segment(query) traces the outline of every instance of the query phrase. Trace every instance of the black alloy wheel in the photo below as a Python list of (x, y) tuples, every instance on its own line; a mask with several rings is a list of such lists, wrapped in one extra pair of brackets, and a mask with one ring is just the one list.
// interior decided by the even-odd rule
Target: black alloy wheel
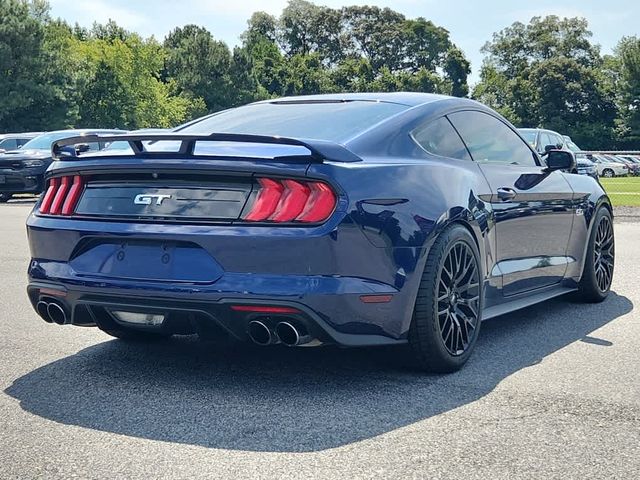
[(458, 370), (465, 364), (473, 352), (480, 330), (483, 304), (482, 273), (479, 251), (474, 237), (468, 229), (458, 224), (453, 224), (441, 233), (430, 248), (418, 291), (408, 338), (414, 366), (432, 372), (444, 373)]
[(578, 286), (578, 298), (583, 301), (591, 303), (603, 301), (608, 295), (612, 285), (615, 262), (615, 241), (612, 215), (607, 207), (601, 207), (594, 216), (584, 263), (582, 276)]
[(480, 289), (478, 269), (474, 255), (469, 245), (461, 241), (452, 245), (446, 257), (439, 274), (438, 297), (438, 316), (440, 336), (444, 346), (451, 355), (458, 356), (463, 354), (469, 347), (479, 320), (478, 310)]
[(593, 258), (597, 287), (603, 292), (608, 291), (611, 286), (613, 277), (614, 261), (614, 237), (611, 219), (607, 216), (603, 216), (598, 223), (594, 243), (594, 254)]

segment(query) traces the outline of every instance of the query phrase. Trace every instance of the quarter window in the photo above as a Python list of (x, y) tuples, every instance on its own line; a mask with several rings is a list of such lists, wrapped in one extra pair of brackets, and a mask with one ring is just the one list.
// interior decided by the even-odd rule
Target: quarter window
[(476, 111), (463, 111), (450, 114), (449, 118), (464, 141), (473, 159), (478, 162), (489, 162), (529, 166), (537, 164), (533, 151), (528, 146), (521, 138), (504, 123), (491, 115)]
[(431, 121), (417, 128), (411, 135), (415, 142), (428, 152), (439, 156), (463, 160), (472, 160), (468, 152), (460, 137), (446, 117), (441, 117), (434, 121)]

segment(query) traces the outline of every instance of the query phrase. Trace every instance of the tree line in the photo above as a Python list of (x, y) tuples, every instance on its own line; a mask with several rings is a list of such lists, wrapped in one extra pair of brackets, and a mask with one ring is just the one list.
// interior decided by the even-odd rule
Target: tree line
[(191, 25), (175, 28), (161, 42), (124, 29), (112, 21), (85, 28), (52, 17), (47, 0), (0, 0), (0, 131), (54, 130), (71, 127), (116, 127), (126, 129), (173, 126), (203, 114), (258, 100), (290, 95), (363, 91), (421, 91), (476, 98), (496, 109), (518, 126), (551, 128), (572, 136), (577, 143), (592, 148), (640, 148), (640, 40), (636, 37), (623, 37), (612, 55), (603, 55), (593, 42), (585, 19), (535, 18), (529, 24), (515, 23), (495, 34), (483, 49), (485, 56), (477, 86), (469, 88), (470, 63), (453, 41), (447, 30), (422, 17), (410, 18), (389, 8), (353, 6), (336, 9), (320, 6), (304, 0), (291, 0), (278, 17), (260, 11), (251, 15), (239, 45), (231, 49), (203, 26)]

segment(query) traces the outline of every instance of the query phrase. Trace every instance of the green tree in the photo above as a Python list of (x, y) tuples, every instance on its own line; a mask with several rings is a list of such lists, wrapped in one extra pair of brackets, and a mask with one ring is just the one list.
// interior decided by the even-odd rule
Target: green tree
[(616, 47), (609, 72), (610, 76), (614, 78), (614, 83), (618, 96), (618, 101), (620, 116), (618, 126), (619, 143), (621, 148), (640, 150), (640, 38), (634, 36), (623, 38)]
[(164, 45), (166, 52), (166, 78), (174, 80), (180, 92), (191, 98), (202, 98), (210, 111), (224, 109), (234, 104), (235, 91), (230, 76), (232, 57), (228, 47), (224, 42), (215, 40), (209, 31), (202, 27), (194, 25), (188, 25), (181, 28), (176, 28), (165, 38)]
[(571, 136), (576, 142), (587, 148), (610, 147), (613, 140), (614, 122), (616, 112), (615, 105), (601, 73), (604, 62), (598, 48), (590, 42), (591, 35), (586, 20), (577, 18), (560, 19), (554, 15), (543, 18), (534, 17), (528, 25), (517, 22), (494, 35), (492, 40), (482, 48), (486, 56), (481, 71), (481, 80), (474, 90), (473, 96), (499, 111), (517, 125), (525, 127), (544, 127), (554, 129)]
[(31, 2), (23, 0), (0, 0), (0, 99), (0, 131), (19, 131), (48, 129), (64, 127), (72, 124), (74, 120), (70, 85), (71, 79), (62, 60), (63, 52), (57, 52), (46, 47), (59, 44), (55, 35), (61, 33), (57, 28), (47, 32), (48, 8), (46, 2), (39, 1)]

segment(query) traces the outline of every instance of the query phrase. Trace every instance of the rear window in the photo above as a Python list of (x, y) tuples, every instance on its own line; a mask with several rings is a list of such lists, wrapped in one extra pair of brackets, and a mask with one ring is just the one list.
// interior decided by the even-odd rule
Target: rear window
[(334, 102), (274, 103), (255, 104), (227, 110), (181, 129), (181, 133), (203, 134), (220, 133), (234, 133), (316, 139), (341, 143), (355, 136), (383, 120), (408, 109), (407, 105), (369, 101), (338, 101)]

